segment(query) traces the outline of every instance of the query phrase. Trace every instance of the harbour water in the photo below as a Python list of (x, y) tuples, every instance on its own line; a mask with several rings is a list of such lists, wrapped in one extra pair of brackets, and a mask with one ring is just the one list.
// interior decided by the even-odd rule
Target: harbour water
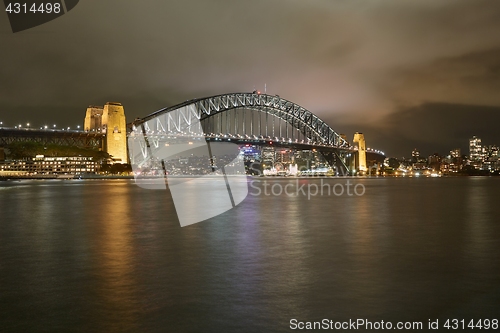
[[(312, 322), (326, 319), (338, 322), (361, 319), (377, 322), (422, 322), (424, 333), (430, 320), (444, 324), (447, 319), (465, 320), (500, 319), (500, 214), (499, 210), (500, 178), (412, 178), (351, 179), (353, 184), (363, 184), (364, 195), (334, 195), (298, 196), (257, 194), (255, 188), (264, 185), (255, 181), (247, 198), (234, 209), (204, 222), (181, 228), (169, 191), (146, 190), (135, 185), (133, 180), (31, 180), (0, 182), (0, 332), (292, 332), (290, 321)], [(321, 179), (265, 179), (280, 185), (320, 184)], [(192, 209), (203, 209), (205, 202), (192, 202)], [(346, 179), (327, 179), (331, 185)], [(465, 328), (457, 331), (478, 331)]]

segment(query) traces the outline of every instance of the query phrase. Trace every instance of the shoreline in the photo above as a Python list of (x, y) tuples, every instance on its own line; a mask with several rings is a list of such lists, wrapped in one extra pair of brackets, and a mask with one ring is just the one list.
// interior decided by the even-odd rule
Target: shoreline
[(127, 176), (117, 175), (103, 176), (99, 175), (79, 177), (80, 176), (70, 176), (60, 177), (50, 175), (46, 176), (37, 176), (39, 177), (31, 176), (0, 176), (0, 181), (7, 181), (14, 180), (12, 181), (21, 180), (85, 180), (90, 179), (88, 180), (103, 179), (103, 180), (110, 179), (134, 179), (134, 176)]
[[(499, 177), (500, 175), (496, 174), (486, 175), (473, 175), (462, 174), (458, 175), (443, 175), (438, 177), (422, 176), (261, 176), (245, 175), (252, 179), (374, 179), (397, 178), (458, 178), (471, 177), (492, 178)], [(0, 181), (10, 181), (33, 180), (108, 180), (123, 179), (134, 180), (135, 176), (113, 175), (97, 175), (81, 177), (74, 176), (72, 177), (59, 177), (50, 175), (48, 176), (40, 176), (36, 177), (32, 176), (0, 176)], [(183, 177), (182, 176), (173, 178), (199, 178), (197, 177)], [(144, 179), (155, 179), (158, 177), (152, 177)]]

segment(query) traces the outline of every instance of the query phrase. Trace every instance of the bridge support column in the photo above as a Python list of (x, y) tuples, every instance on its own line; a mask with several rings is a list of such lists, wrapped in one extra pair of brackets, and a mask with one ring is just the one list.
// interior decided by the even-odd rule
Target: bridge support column
[(354, 137), (353, 143), (357, 143), (358, 145), (357, 162), (357, 172), (358, 170), (360, 174), (362, 174), (366, 173), (367, 169), (366, 158), (366, 145), (363, 133), (355, 132)]
[(104, 107), (90, 106), (87, 110), (84, 125), (85, 131), (90, 131), (98, 133), (106, 133), (103, 142), (103, 150), (112, 156), (112, 157), (115, 162), (124, 164), (128, 163), (127, 139), (126, 126), (126, 120), (123, 106), (119, 103), (108, 102)]
[(127, 148), (127, 139), (125, 115), (123, 106), (119, 103), (112, 103), (108, 102), (104, 107), (103, 118), (103, 123), (106, 124), (106, 143), (105, 147), (108, 154), (110, 154), (115, 162), (124, 164), (128, 163)]

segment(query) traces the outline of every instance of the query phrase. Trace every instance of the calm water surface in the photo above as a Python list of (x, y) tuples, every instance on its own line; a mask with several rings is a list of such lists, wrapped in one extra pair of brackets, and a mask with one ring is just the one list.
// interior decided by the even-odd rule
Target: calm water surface
[[(500, 318), (500, 178), (442, 178), (438, 179), (361, 179), (352, 181), (367, 187), (364, 196), (332, 196), (300, 197), (252, 195), (234, 209), (205, 222), (180, 228), (169, 191), (142, 190), (129, 180), (47, 181), (0, 182), (0, 332), (289, 332), (292, 317), (302, 321), (365, 319), (376, 321), (418, 321), (460, 319)], [(300, 180), (300, 184), (319, 184), (320, 180)], [(203, 209), (204, 202), (193, 202), (192, 209)], [(296, 180), (272, 180), (285, 186)], [(346, 180), (327, 180), (331, 184)]]

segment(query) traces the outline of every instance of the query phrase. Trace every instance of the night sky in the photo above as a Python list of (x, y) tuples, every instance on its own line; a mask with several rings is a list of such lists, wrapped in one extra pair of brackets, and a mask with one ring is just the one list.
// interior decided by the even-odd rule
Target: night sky
[(351, 139), (356, 130), (364, 133), (369, 147), (381, 149), (391, 156), (410, 156), (412, 148), (419, 148), (424, 156), (436, 152), (445, 154), (455, 147), (466, 151), (469, 136), (478, 135), (487, 144), (500, 143), (500, 1), (396, 0), (255, 0), (251, 1), (209, 0), (154, 1), (82, 0), (72, 11), (49, 23), (13, 34), (6, 13), (0, 14), (0, 121), (11, 126), (19, 124), (71, 126), (82, 125), (87, 105), (102, 105), (110, 100), (123, 103), (129, 121), (189, 99), (231, 92), (250, 92), (257, 88), (281, 96), (305, 107), (329, 123), (337, 132), (344, 133)]

